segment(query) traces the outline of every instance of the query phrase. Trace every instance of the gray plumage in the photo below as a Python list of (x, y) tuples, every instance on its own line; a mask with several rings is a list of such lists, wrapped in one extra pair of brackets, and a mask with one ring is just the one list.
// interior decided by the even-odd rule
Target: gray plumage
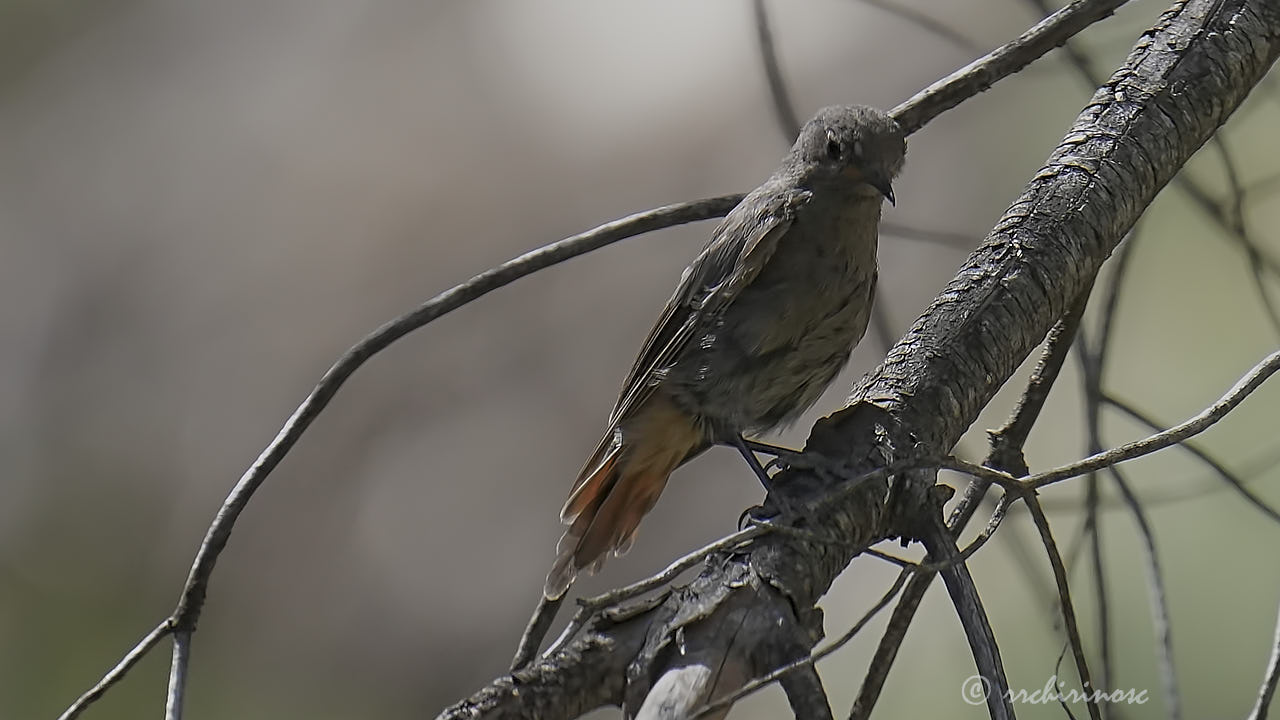
[(825, 107), (807, 123), (779, 169), (727, 215), (687, 271), (647, 339), (624, 385), (604, 437), (581, 473), (561, 515), (569, 525), (544, 591), (548, 598), (559, 597), (581, 568), (597, 566), (608, 552), (628, 548), (640, 518), (652, 507), (673, 469), (713, 443), (781, 427), (811, 406), (843, 367), (867, 328), (876, 278), (876, 248), (882, 197), (893, 200), (891, 184), (904, 163), (905, 141), (901, 129), (886, 113), (860, 105)]

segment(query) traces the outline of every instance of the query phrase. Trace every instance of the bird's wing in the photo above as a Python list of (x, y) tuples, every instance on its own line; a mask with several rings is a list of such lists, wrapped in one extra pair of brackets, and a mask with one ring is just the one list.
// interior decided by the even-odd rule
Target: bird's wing
[(780, 191), (765, 186), (745, 198), (717, 227), (708, 243), (685, 272), (680, 283), (651, 330), (624, 384), (607, 429), (596, 448), (583, 467), (562, 512), (562, 519), (570, 520), (590, 478), (615, 458), (623, 447), (618, 425), (634, 413), (651, 394), (659, 381), (658, 371), (670, 366), (699, 330), (708, 326), (758, 274), (773, 253), (780, 239), (794, 221), (796, 211), (810, 201), (809, 191), (791, 189)]
[(780, 192), (776, 190), (760, 193), (767, 201), (761, 202), (749, 196), (718, 225), (711, 240), (685, 272), (678, 287), (650, 332), (626, 380), (609, 422), (613, 428), (649, 395), (656, 383), (655, 373), (670, 365), (700, 327), (705, 329), (759, 273), (775, 250), (779, 240), (794, 221), (796, 211), (809, 201), (811, 195), (807, 190), (790, 189)]

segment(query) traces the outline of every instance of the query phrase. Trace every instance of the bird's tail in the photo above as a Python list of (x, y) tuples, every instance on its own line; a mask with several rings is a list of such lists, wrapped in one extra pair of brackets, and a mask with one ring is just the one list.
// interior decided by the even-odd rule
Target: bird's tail
[(560, 598), (582, 569), (592, 574), (601, 566), (610, 552), (618, 556), (629, 550), (641, 519), (652, 509), (674, 469), (705, 446), (703, 434), (692, 419), (661, 394), (654, 394), (629, 418), (610, 429), (582, 471), (561, 513), (561, 519), (569, 526), (557, 545), (557, 557), (546, 579), (543, 595), (549, 599)]

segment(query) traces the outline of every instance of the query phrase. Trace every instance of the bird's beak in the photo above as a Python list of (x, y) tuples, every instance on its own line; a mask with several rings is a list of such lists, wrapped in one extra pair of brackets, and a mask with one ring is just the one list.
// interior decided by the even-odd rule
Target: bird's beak
[(891, 183), (886, 179), (872, 177), (868, 177), (867, 182), (875, 188), (889, 201), (891, 205), (896, 205), (895, 197)]

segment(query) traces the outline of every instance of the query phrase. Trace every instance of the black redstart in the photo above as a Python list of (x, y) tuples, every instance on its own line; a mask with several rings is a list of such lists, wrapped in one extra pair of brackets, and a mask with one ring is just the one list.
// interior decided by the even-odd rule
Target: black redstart
[(601, 442), (583, 468), (560, 514), (569, 527), (558, 544), (558, 556), (545, 582), (545, 598), (560, 598), (581, 569), (596, 570), (610, 552), (621, 554), (629, 548), (642, 517), (653, 507), (674, 469), (715, 443), (732, 444), (749, 455), (742, 435), (769, 431), (791, 422), (814, 403), (844, 365), (867, 328), (877, 274), (876, 251), (882, 197), (894, 202), (891, 184), (904, 163), (905, 141), (901, 128), (884, 112), (865, 106), (835, 106), (822, 109), (805, 126), (778, 170), (725, 217), (689, 268), (650, 333), (626, 381)]

